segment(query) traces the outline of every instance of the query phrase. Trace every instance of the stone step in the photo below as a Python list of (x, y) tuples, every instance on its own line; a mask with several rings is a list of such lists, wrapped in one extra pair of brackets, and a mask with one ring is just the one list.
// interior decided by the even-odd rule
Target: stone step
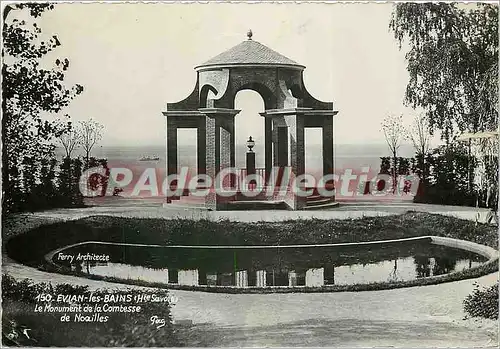
[(318, 206), (323, 205), (334, 201), (333, 200), (332, 198), (324, 198), (324, 197), (320, 199), (311, 200), (307, 200), (306, 205), (309, 206)]
[(175, 209), (183, 209), (187, 210), (191, 209), (202, 210), (208, 210), (205, 206), (204, 204), (184, 203), (173, 202), (171, 203), (164, 203), (163, 206), (164, 208)]
[(319, 205), (309, 206), (309, 205), (304, 208), (306, 210), (325, 210), (338, 207), (340, 203), (332, 201), (331, 202)]
[(276, 201), (265, 201), (254, 200), (250, 201), (233, 201), (227, 203), (227, 208), (231, 210), (260, 210), (264, 209), (271, 210), (273, 209), (278, 210), (288, 210), (288, 206), (285, 202), (280, 200)]

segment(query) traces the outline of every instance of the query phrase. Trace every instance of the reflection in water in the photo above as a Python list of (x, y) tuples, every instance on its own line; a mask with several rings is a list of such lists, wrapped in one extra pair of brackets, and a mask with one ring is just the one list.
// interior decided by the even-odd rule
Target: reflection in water
[[(159, 248), (92, 244), (87, 244), (65, 250), (64, 254), (93, 253), (110, 255), (110, 262), (81, 262), (70, 265), (72, 270), (97, 275), (168, 284), (244, 287), (288, 286), (298, 287), (309, 286), (367, 284), (366, 283), (404, 281), (463, 270), (480, 265), (485, 259), (479, 255), (460, 250), (420, 242), (401, 244), (394, 246), (360, 247), (320, 247), (249, 249), (239, 249), (223, 248), (218, 249), (196, 248), (179, 248), (163, 247)], [(55, 255), (54, 262), (58, 262)]]
[(414, 257), (416, 276), (417, 278), (428, 277), (432, 274), (431, 273), (430, 261), (429, 257), (423, 256), (416, 256)]
[(457, 263), (456, 259), (437, 257), (434, 258), (435, 261), (433, 269), (433, 274), (436, 275), (440, 275), (449, 273), (454, 270)]

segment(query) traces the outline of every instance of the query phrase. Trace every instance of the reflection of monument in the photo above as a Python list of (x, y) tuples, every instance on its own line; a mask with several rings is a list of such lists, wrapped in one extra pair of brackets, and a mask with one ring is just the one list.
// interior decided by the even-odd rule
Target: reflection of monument
[[(332, 174), (334, 169), (333, 158), (333, 116), (337, 114), (331, 102), (321, 102), (312, 97), (304, 86), (303, 71), (305, 67), (274, 51), (251, 38), (253, 32), (249, 31), (247, 40), (196, 67), (197, 79), (193, 92), (181, 102), (167, 104), (167, 110), (162, 113), (166, 116), (167, 130), (167, 171), (169, 175), (178, 173), (177, 144), (177, 130), (183, 128), (192, 128), (197, 130), (197, 173), (209, 175), (213, 180), (222, 169), (235, 166), (235, 139), (234, 118), (240, 111), (234, 109), (235, 97), (238, 91), (249, 89), (258, 92), (264, 100), (265, 110), (261, 115), (265, 124), (265, 168), (256, 171), (264, 176), (268, 186), (273, 167), (289, 168), (292, 179), (305, 173), (305, 157), (304, 128), (322, 128), (323, 156), (323, 174)], [(190, 196), (202, 206), (209, 209), (221, 209), (229, 207), (228, 202), (241, 200), (234, 179), (224, 183), (235, 190), (235, 196), (222, 198), (213, 191), (197, 199), (195, 195)], [(278, 197), (273, 194), (268, 201), (282, 201), (289, 209), (303, 209), (315, 201), (292, 195), (285, 195)], [(335, 200), (332, 195), (330, 199), (321, 201), (322, 206), (330, 204)], [(333, 190), (333, 180), (326, 183), (328, 189)], [(252, 200), (264, 200), (263, 196), (257, 196)], [(174, 200), (183, 200), (174, 196)]]

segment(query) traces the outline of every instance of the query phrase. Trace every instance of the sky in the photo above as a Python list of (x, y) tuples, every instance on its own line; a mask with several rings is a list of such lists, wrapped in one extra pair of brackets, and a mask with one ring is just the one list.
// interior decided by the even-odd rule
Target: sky
[[(409, 123), (417, 112), (403, 105), (404, 94), (408, 76), (406, 69), (405, 51), (400, 49), (388, 27), (394, 3), (329, 4), (319, 3), (230, 4), (210, 3), (206, 4), (124, 3), (62, 3), (43, 15), (38, 22), (46, 35), (57, 34), (62, 45), (46, 58), (53, 61), (59, 57), (66, 57), (71, 62), (65, 83), (78, 83), (84, 86), (84, 92), (74, 100), (64, 112), (70, 114), (73, 120), (84, 120), (91, 117), (105, 126), (101, 145), (153, 145), (165, 143), (165, 118), (162, 114), (168, 103), (185, 99), (193, 90), (196, 79), (194, 67), (245, 40), (248, 29), (253, 30), (253, 39), (305, 66), (304, 77), (306, 89), (318, 100), (334, 102), (334, 108), (339, 111), (335, 119), (335, 142), (348, 144), (385, 142), (381, 127), (382, 120), (389, 113), (405, 115), (405, 120)], [(264, 121), (257, 113), (263, 110), (263, 99), (254, 91), (241, 91), (236, 98), (236, 108), (243, 111), (236, 116), (236, 141), (241, 144), (251, 135), (257, 140), (263, 139)], [(191, 142), (194, 135), (187, 132), (183, 142)], [(314, 137), (309, 137), (312, 142), (319, 141)]]

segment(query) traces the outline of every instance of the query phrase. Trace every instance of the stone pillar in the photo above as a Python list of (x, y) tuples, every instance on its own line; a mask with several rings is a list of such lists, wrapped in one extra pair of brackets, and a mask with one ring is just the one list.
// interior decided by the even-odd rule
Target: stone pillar
[[(206, 132), (205, 137), (206, 161), (206, 173), (212, 180), (212, 187), (215, 188), (215, 184), (214, 182), (217, 174), (216, 167), (216, 142), (216, 125), (215, 118), (210, 116), (205, 116), (205, 128)], [(211, 190), (209, 194), (205, 196), (205, 206), (207, 209), (216, 210), (216, 194), (214, 190)]]
[(167, 159), (167, 175), (176, 174), (178, 170), (177, 149), (177, 125), (175, 121), (175, 118), (171, 117), (167, 117)]
[(291, 157), (291, 164), (292, 170), (296, 176), (303, 175), (305, 171), (305, 143), (304, 120), (304, 116), (300, 114), (294, 115), (294, 120), (290, 118), (290, 124), (294, 124), (293, 127), (290, 127), (291, 139), (290, 149)]
[(228, 130), (230, 133), (230, 149), (231, 147), (230, 163), (231, 167), (235, 168), (235, 151), (236, 153), (235, 144), (235, 127), (234, 116), (229, 120), (228, 125)]
[[(333, 116), (327, 116), (323, 118), (322, 135), (323, 161), (323, 175), (328, 175), (334, 173), (334, 153), (333, 120)], [(333, 180), (326, 183), (325, 184), (328, 190), (334, 190), (334, 184)]]
[(287, 126), (282, 126), (277, 128), (277, 140), (275, 149), (276, 165), (280, 167), (285, 167), (290, 165), (288, 161), (289, 159), (289, 143), (288, 145), (289, 127)]
[[(220, 154), (219, 167), (219, 171), (225, 168), (231, 168), (231, 136), (229, 131), (225, 127), (219, 128), (220, 136)], [(231, 178), (232, 176), (229, 175), (224, 178), (222, 185), (223, 188), (228, 189), (230, 188), (232, 183)]]
[[(235, 127), (234, 116), (230, 119), (228, 127), (230, 134), (230, 153), (231, 151), (230, 158), (230, 164), (231, 168), (235, 168), (235, 151), (236, 153), (235, 144)], [(231, 180), (231, 187), (234, 188), (236, 184), (236, 177), (233, 175), (230, 176)]]
[[(246, 156), (246, 176), (254, 175), (256, 174), (255, 159), (255, 153), (252, 151), (247, 151)], [(247, 187), (243, 188), (240, 189), (246, 191), (250, 188), (248, 188), (249, 183), (251, 188), (253, 184), (254, 185), (257, 185), (256, 181), (254, 180), (253, 180), (248, 183), (246, 183)]]
[[(305, 145), (304, 116), (301, 114), (294, 115), (285, 117), (286, 121), (290, 125), (289, 130), (291, 136), (290, 153), (291, 162), (290, 164), (293, 175), (291, 179), (293, 181), (296, 177), (301, 176), (305, 173)], [(306, 197), (295, 195), (295, 210), (302, 210), (306, 205)], [(296, 181), (296, 186), (304, 189), (302, 184)], [(292, 188), (297, 192), (298, 188)]]
[(273, 166), (273, 155), (272, 146), (273, 142), (272, 135), (272, 121), (271, 119), (266, 117), (265, 120), (265, 158), (266, 186), (268, 182), (271, 170)]
[(216, 116), (215, 121), (215, 174), (217, 175), (220, 170), (221, 160), (220, 162), (221, 156), (220, 142), (221, 138), (221, 126), (220, 122)]
[(205, 121), (206, 115), (199, 118), (199, 123), (197, 129), (197, 167), (198, 165), (197, 174), (206, 174), (207, 166), (207, 155), (206, 148), (207, 144), (206, 120)]
[(264, 270), (258, 270), (256, 273), (256, 287), (266, 287), (266, 271)]

